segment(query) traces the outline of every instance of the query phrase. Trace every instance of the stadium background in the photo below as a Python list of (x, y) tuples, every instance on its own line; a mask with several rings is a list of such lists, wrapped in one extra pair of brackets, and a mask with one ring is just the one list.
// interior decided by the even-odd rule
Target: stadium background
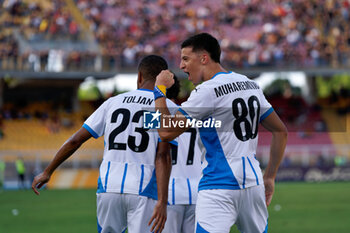
[[(222, 64), (230, 70), (247, 75), (263, 86), (266, 95), (289, 129), (289, 137), (284, 160), (278, 174), (278, 187), (294, 187), (295, 182), (306, 182), (303, 191), (314, 182), (323, 182), (325, 189), (319, 191), (319, 196), (328, 189), (329, 182), (341, 182), (339, 187), (334, 189), (342, 197), (349, 196), (350, 158), (350, 0), (293, 1), (283, 0), (225, 0), (219, 1), (201, 0), (98, 0), (94, 1), (82, 0), (0, 0), (0, 170), (4, 175), (4, 184), (0, 192), (0, 214), (15, 216), (13, 209), (7, 213), (1, 206), (6, 202), (5, 195), (15, 196), (22, 192), (17, 175), (15, 161), (22, 158), (26, 169), (25, 184), (28, 189), (32, 179), (46, 166), (62, 143), (81, 126), (84, 120), (108, 97), (135, 87), (136, 68), (138, 60), (146, 54), (160, 54), (166, 58), (171, 68), (181, 79), (182, 89), (178, 102), (184, 101), (193, 87), (178, 68), (180, 55), (180, 43), (188, 36), (198, 32), (209, 32), (218, 38), (222, 47)], [(56, 172), (48, 186), (48, 190), (63, 189), (96, 189), (99, 164), (102, 158), (103, 139), (91, 139)], [(259, 138), (259, 150), (257, 156), (264, 168), (268, 159), (270, 134), (262, 132)], [(30, 191), (21, 198), (31, 200)], [(349, 232), (350, 228), (344, 228), (333, 232)], [(5, 223), (0, 218), (0, 232)], [(275, 205), (273, 211), (281, 208)]]

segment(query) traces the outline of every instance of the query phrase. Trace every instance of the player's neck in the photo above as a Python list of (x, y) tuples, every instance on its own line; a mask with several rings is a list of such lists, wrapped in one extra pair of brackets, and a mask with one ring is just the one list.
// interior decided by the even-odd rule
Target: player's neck
[(207, 71), (204, 76), (204, 81), (206, 81), (210, 79), (216, 74), (220, 72), (227, 72), (227, 70), (222, 67), (219, 63), (213, 63), (211, 64), (206, 67), (206, 71)]
[(154, 81), (147, 80), (143, 82), (142, 82), (138, 88), (139, 89), (144, 89), (153, 90), (154, 88)]

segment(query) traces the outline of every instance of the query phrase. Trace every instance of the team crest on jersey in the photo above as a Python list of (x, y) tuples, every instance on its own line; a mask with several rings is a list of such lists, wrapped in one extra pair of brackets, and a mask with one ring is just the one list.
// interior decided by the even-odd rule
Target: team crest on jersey
[(144, 128), (149, 129), (157, 129), (161, 127), (160, 118), (161, 114), (158, 109), (156, 112), (144, 112), (144, 120), (143, 124)]

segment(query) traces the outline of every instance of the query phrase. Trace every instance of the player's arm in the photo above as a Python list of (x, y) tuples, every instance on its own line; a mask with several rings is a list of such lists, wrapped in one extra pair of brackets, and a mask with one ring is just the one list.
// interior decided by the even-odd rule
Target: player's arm
[(149, 222), (149, 225), (153, 224), (151, 228), (152, 232), (162, 232), (167, 218), (167, 213), (168, 191), (169, 179), (172, 165), (171, 162), (170, 148), (170, 144), (166, 142), (159, 142), (156, 156), (155, 161), (155, 167), (157, 184), (158, 200), (153, 212), (153, 214)]
[(64, 162), (67, 159), (86, 141), (93, 136), (83, 127), (80, 129), (65, 142), (58, 151), (53, 159), (45, 169), (44, 171), (35, 177), (32, 183), (32, 188), (34, 192), (38, 195), (40, 194), (38, 190), (39, 189), (46, 183), (49, 181), (52, 174), (58, 166)]
[[(175, 124), (169, 125), (169, 128), (163, 129), (165, 128), (158, 129), (159, 136), (163, 142), (167, 142), (171, 141), (184, 132), (189, 128), (183, 127), (179, 127), (179, 122), (184, 120), (185, 116), (179, 111), (177, 112), (175, 116), (171, 116), (171, 114), (166, 104), (165, 91), (166, 88), (170, 88), (174, 83), (174, 79), (173, 78), (174, 74), (168, 70), (163, 70), (157, 77), (155, 85), (155, 91), (154, 89), (155, 97), (155, 108), (161, 112), (162, 116), (166, 116), (169, 120)], [(176, 125), (176, 127), (173, 126)]]
[(274, 185), (277, 172), (280, 164), (282, 160), (287, 141), (287, 133), (288, 135), (287, 129), (276, 113), (273, 111), (270, 115), (260, 122), (265, 128), (272, 133), (272, 137), (270, 151), (270, 156), (268, 164), (264, 174), (265, 194), (267, 207), (271, 202), (274, 191)]

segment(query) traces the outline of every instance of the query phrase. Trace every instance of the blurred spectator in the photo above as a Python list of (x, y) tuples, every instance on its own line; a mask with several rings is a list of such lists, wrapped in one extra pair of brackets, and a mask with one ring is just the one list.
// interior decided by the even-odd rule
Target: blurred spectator
[(272, 105), (277, 106), (276, 110), (286, 123), (291, 123), (300, 125), (306, 121), (309, 107), (306, 102), (301, 95), (300, 88), (292, 86), (288, 80), (282, 79), (277, 79), (274, 81), (263, 90)]
[(26, 188), (25, 183), (25, 173), (26, 171), (24, 162), (22, 158), (23, 157), (18, 157), (15, 162), (16, 169), (18, 176), (18, 188), (21, 189), (21, 188), (24, 189)]
[(4, 121), (2, 112), (0, 112), (0, 141), (4, 136)]
[(61, 121), (59, 115), (56, 113), (55, 113), (50, 117), (49, 118), (47, 122), (47, 127), (50, 133), (58, 133), (60, 131), (61, 125)]
[(350, 89), (348, 90), (342, 87), (341, 89), (340, 87), (339, 95), (337, 97), (337, 103), (338, 113), (342, 115), (344, 115), (350, 112)]
[(317, 156), (316, 166), (321, 168), (326, 166), (327, 164), (327, 160), (325, 156), (321, 154)]
[(292, 164), (292, 160), (291, 162), (290, 156), (285, 156), (282, 161), (281, 166), (282, 167), (290, 167)]
[(317, 93), (320, 105), (335, 108), (340, 115), (344, 115), (350, 112), (350, 76), (347, 74), (337, 74), (328, 79), (320, 77), (316, 79), (316, 83)]
[(69, 129), (73, 127), (74, 127), (74, 123), (70, 118), (66, 117), (65, 116), (62, 120), (62, 126), (67, 129)]
[(0, 157), (0, 191), (2, 191), (4, 186), (5, 176), (5, 172), (6, 164)]
[(345, 166), (347, 162), (346, 157), (342, 156), (335, 156), (334, 161), (335, 166)]

